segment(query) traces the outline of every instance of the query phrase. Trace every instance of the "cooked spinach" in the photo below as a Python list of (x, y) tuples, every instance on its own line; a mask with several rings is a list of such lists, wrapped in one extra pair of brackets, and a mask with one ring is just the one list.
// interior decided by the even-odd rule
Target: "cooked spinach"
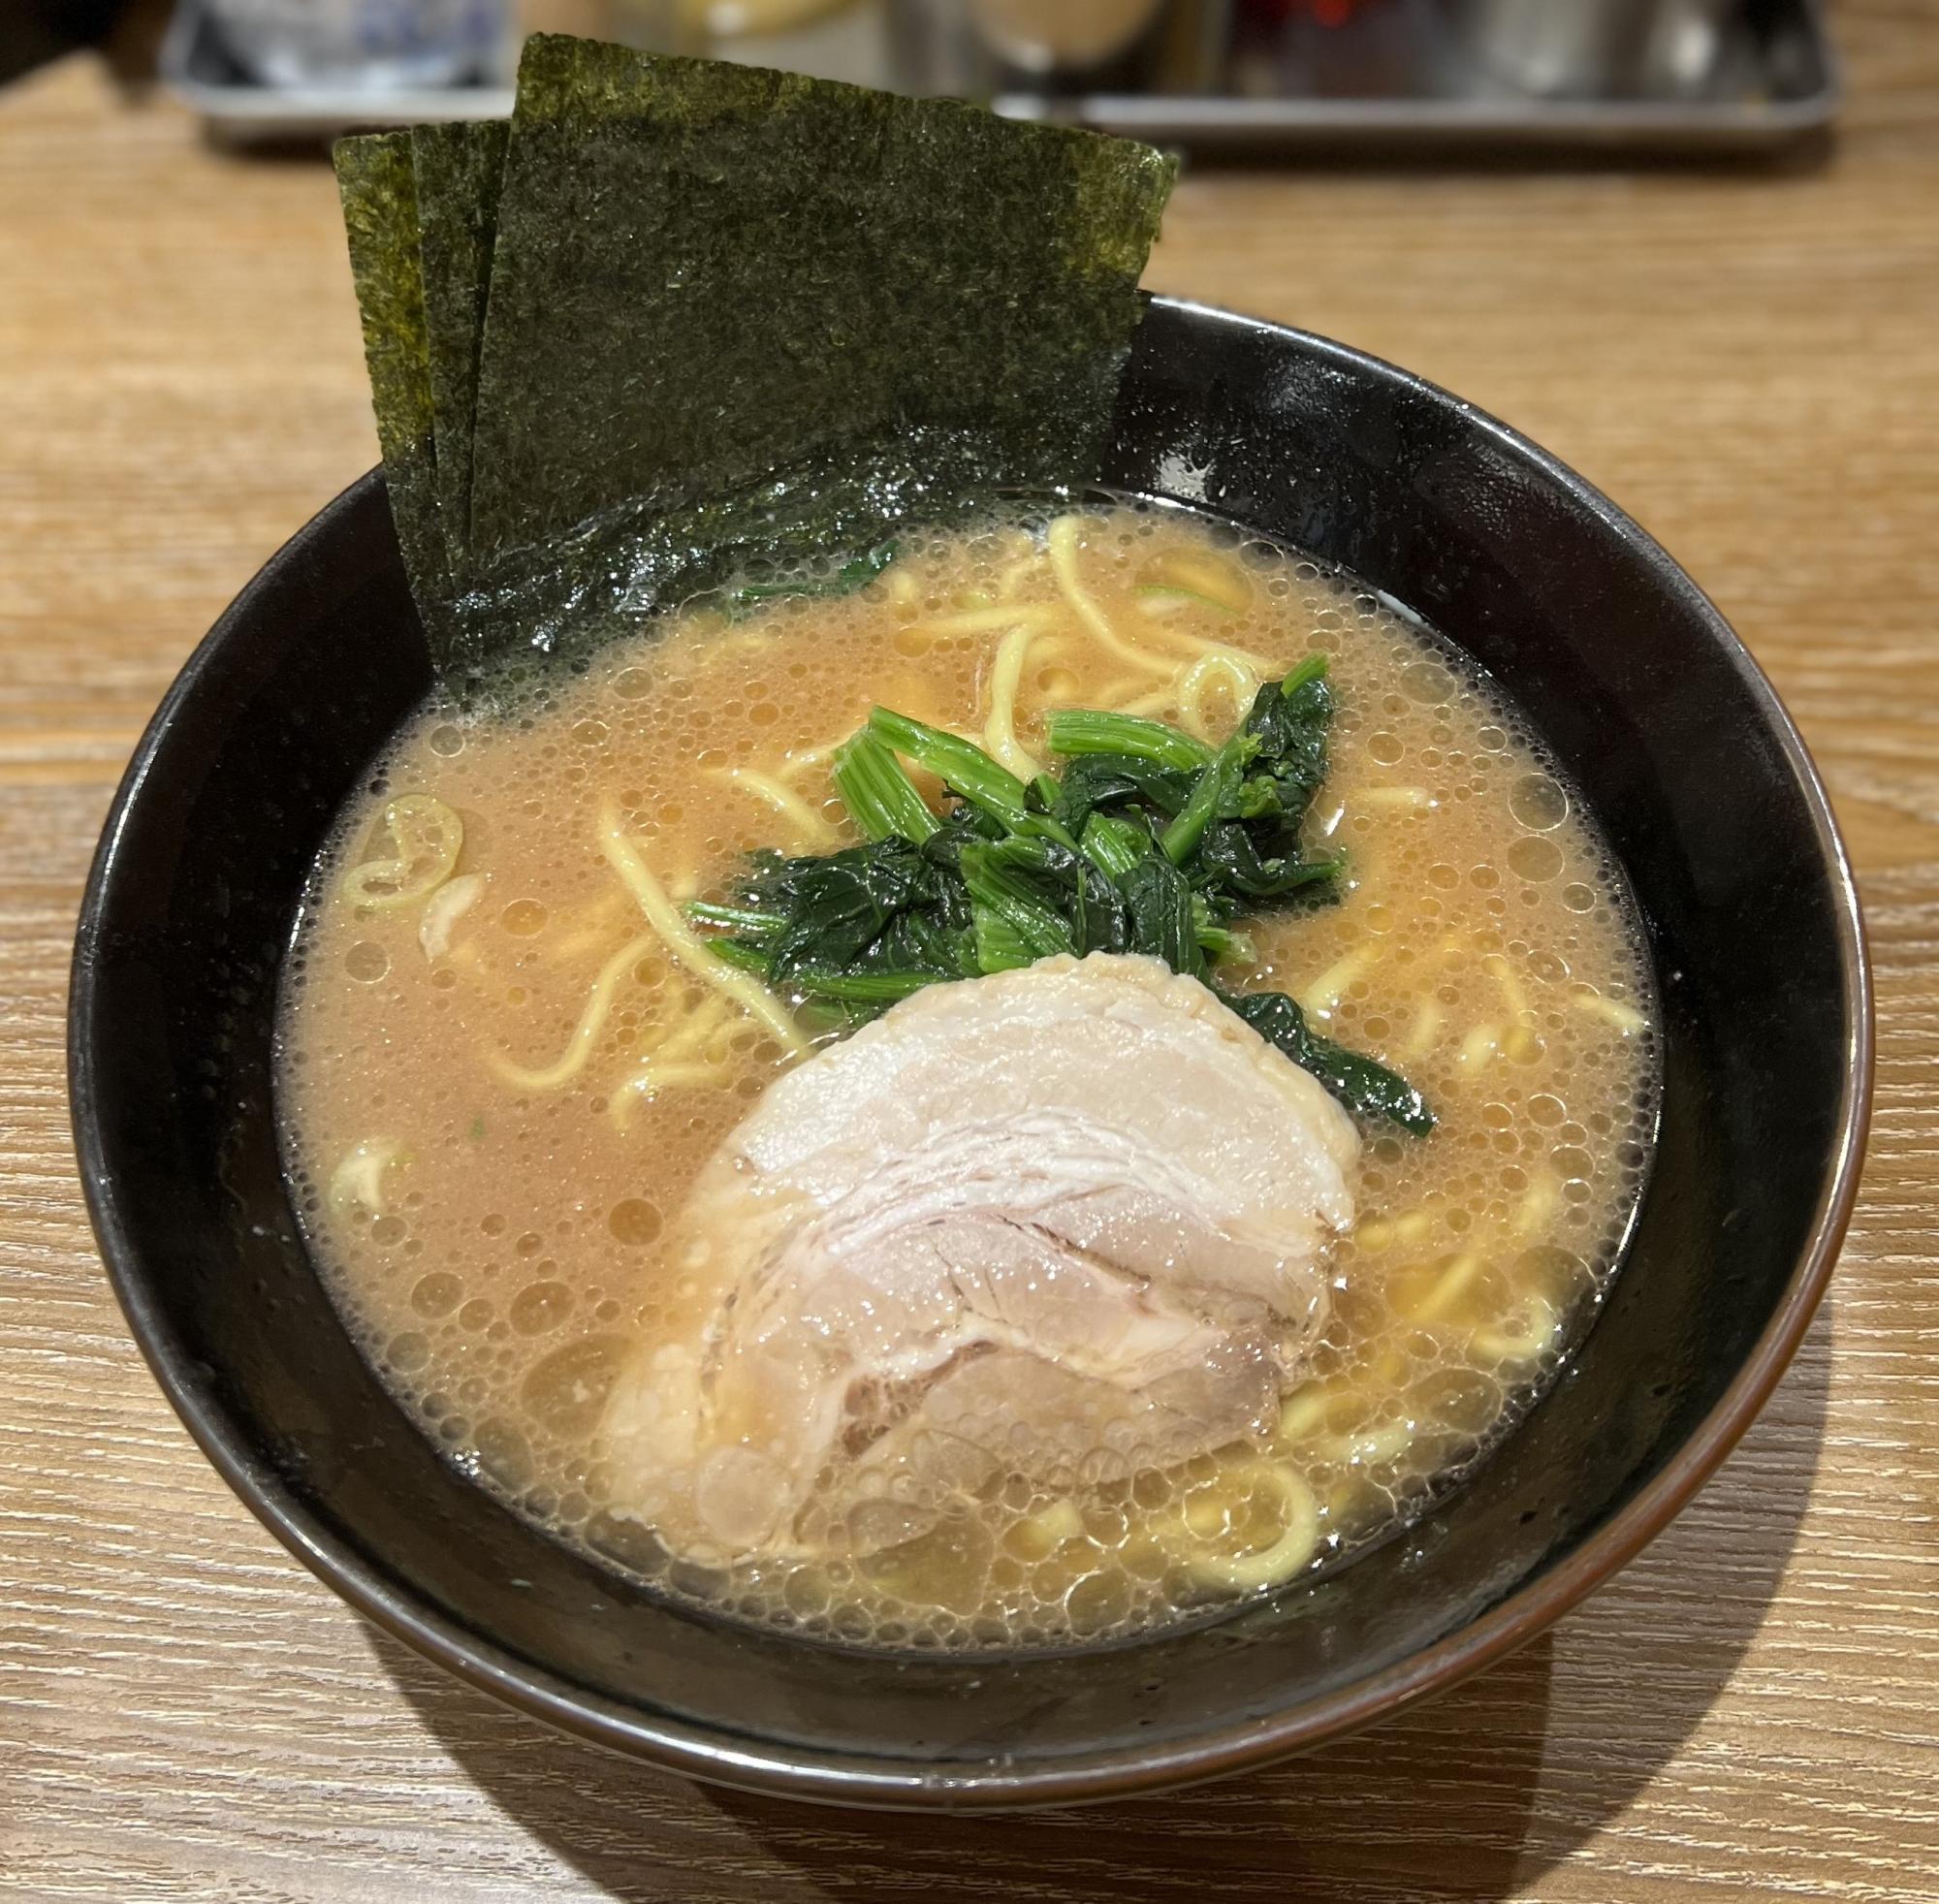
[(1249, 765), (1261, 749), (1258, 736), (1248, 728), (1234, 734), (1199, 773), (1185, 803), (1160, 838), (1160, 848), (1174, 866), (1184, 865), (1194, 856), (1206, 830), (1216, 817), (1239, 812), (1240, 790)]
[(1046, 810), (1069, 830), (1083, 830), (1094, 811), (1139, 803), (1168, 817), (1182, 809), (1192, 790), (1193, 770), (1168, 770), (1147, 758), (1126, 754), (1097, 754), (1072, 759), (1057, 786), (1057, 794), (1046, 803)]
[(789, 597), (835, 598), (855, 592), (882, 574), (895, 559), (895, 543), (889, 541), (824, 572), (807, 571), (774, 580), (746, 581), (726, 591), (729, 611), (748, 611), (777, 599)]
[(1209, 827), (1199, 845), (1200, 864), (1230, 891), (1253, 900), (1277, 900), (1304, 890), (1327, 893), (1346, 863), (1343, 852), (1302, 859), (1296, 851), (1275, 858), (1262, 858), (1253, 831), (1229, 820)]
[(942, 825), (901, 766), (891, 748), (866, 728), (837, 749), (833, 762), (833, 778), (852, 820), (865, 837), (874, 841), (898, 836), (919, 845), (938, 832)]
[(964, 847), (958, 864), (977, 923), (979, 947), (990, 936), (990, 928), (998, 929), (994, 942), (1003, 945), (1005, 966), (1018, 948), (1031, 960), (1080, 950), (1073, 924), (1063, 916), (1024, 866), (1007, 850), (1012, 842), (979, 842)]
[[(776, 917), (781, 923), (757, 933), (774, 983), (784, 986), (802, 970), (839, 971), (862, 964), (897, 924), (912, 914), (935, 912), (940, 925), (950, 911), (953, 896), (943, 891), (948, 875), (916, 845), (897, 835), (827, 855), (784, 859), (772, 855), (758, 861), (740, 897), (747, 911)], [(927, 969), (937, 976), (960, 976), (959, 967), (932, 956), (897, 962), (910, 969)]]
[(949, 790), (1011, 831), (1022, 831), (1030, 810), (1025, 783), (972, 743), (906, 715), (878, 707), (870, 714), (870, 731), (884, 745), (907, 756), (942, 780)]
[(1317, 1078), (1342, 1102), (1372, 1122), (1388, 1121), (1423, 1136), (1434, 1128), (1435, 1119), (1420, 1093), (1398, 1074), (1376, 1062), (1313, 1032), (1298, 1002), (1281, 993), (1222, 994), (1224, 1002), (1264, 1037)]
[(1147, 855), (1136, 862), (1121, 879), (1132, 924), (1130, 950), (1158, 957), (1177, 970), (1197, 976), (1207, 968), (1198, 939), (1192, 892), (1183, 874), (1162, 853)]
[(1049, 714), (1047, 728), (1050, 749), (1063, 756), (1122, 756), (1144, 760), (1174, 771), (1188, 773), (1203, 767), (1212, 757), (1214, 750), (1190, 735), (1149, 718), (1092, 710), (1059, 709)]
[[(1301, 828), (1324, 777), (1332, 707), (1323, 657), (1314, 657), (1283, 681), (1262, 685), (1242, 726), (1218, 749), (1156, 721), (1081, 710), (1058, 711), (1046, 724), (1051, 746), (1069, 761), (1063, 775), (1023, 781), (970, 741), (881, 707), (835, 755), (834, 781), (866, 843), (822, 856), (756, 855), (732, 900), (690, 905), (695, 922), (720, 930), (715, 950), (800, 999), (829, 1000), (863, 1018), (929, 984), (1024, 967), (1047, 955), (1102, 951), (1144, 953), (1209, 984), (1220, 962), (1250, 959), (1252, 947), (1231, 921), (1260, 904), (1335, 898), (1343, 854), (1306, 855)], [(1277, 992), (1233, 993), (1214, 983), (1219, 998), (1361, 1117), (1425, 1134), (1435, 1124), (1422, 1095), (1393, 1071), (1313, 1031), (1296, 1000)], [(905, 757), (941, 779), (956, 803), (941, 814), (930, 808), (902, 763)]]

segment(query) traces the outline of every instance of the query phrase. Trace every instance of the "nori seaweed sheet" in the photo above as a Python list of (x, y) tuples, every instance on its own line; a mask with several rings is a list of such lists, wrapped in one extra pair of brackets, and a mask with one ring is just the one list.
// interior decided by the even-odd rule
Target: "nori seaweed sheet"
[(621, 505), (664, 513), (744, 491), (769, 472), (886, 449), (908, 430), (973, 436), (974, 474), (1022, 485), (1093, 472), (1136, 312), (1135, 285), (1174, 173), (1156, 150), (1069, 129), (1014, 123), (955, 101), (911, 99), (751, 68), (643, 54), (599, 43), (536, 35), (524, 49), (505, 167), (480, 384), (470, 530), (481, 553), (530, 547)]
[(410, 133), (395, 132), (337, 141), (334, 156), (361, 315), (367, 371), (391, 507), (403, 558), (434, 652), (449, 640), (441, 629), (452, 589), (439, 517), (432, 392)]
[(480, 356), (508, 125), (503, 120), (425, 125), (412, 128), (411, 142), (432, 405), (438, 502), (448, 557), (455, 575), (467, 568), (473, 435)]
[(419, 128), (399, 163), (399, 134), (337, 146), (386, 467), (434, 664), (460, 693), (514, 686), (534, 663), (577, 655), (696, 592), (874, 546), (898, 521), (948, 521), (998, 490), (1042, 492), (1093, 478), (1139, 308), (1135, 287), (1176, 169), (1167, 157), (1132, 143), (997, 119), (980, 109), (547, 36), (527, 42), (512, 128)]

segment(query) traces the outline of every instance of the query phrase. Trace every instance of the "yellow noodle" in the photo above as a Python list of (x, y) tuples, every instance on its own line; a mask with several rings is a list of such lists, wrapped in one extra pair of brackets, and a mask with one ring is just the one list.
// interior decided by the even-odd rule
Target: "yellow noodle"
[(350, 869), (341, 881), (340, 892), (350, 903), (376, 910), (393, 910), (428, 897), (453, 873), (461, 849), (464, 829), (458, 814), (440, 800), (413, 793), (387, 803), (380, 825), (394, 850), (389, 857), (368, 858)]
[(1605, 1020), (1625, 1036), (1637, 1035), (1647, 1029), (1648, 1021), (1644, 1015), (1626, 1002), (1606, 997), (1582, 984), (1570, 987), (1570, 1001), (1578, 1009)]
[(1365, 1507), (1374, 1491), (1366, 1470), (1350, 1468), (1327, 1489), (1324, 1499), (1324, 1511), (1329, 1518), (1338, 1521), (1345, 1520)]
[(1496, 1024), (1484, 1023), (1475, 1027), (1464, 1038), (1458, 1054), (1458, 1061), (1465, 1068), (1479, 1069), (1492, 1060), (1501, 1047), (1502, 1028)]
[(1562, 1326), (1562, 1315), (1546, 1298), (1532, 1295), (1526, 1298), (1527, 1319), (1518, 1327), (1510, 1324), (1476, 1331), (1471, 1344), (1477, 1358), (1498, 1361), (1530, 1361), (1550, 1349)]
[(1282, 1441), (1292, 1444), (1325, 1426), (1337, 1416), (1365, 1407), (1365, 1399), (1349, 1384), (1309, 1381), (1287, 1398), (1282, 1406), (1277, 1434)]
[(1030, 624), (1015, 626), (1005, 635), (997, 651), (991, 678), (991, 709), (983, 733), (983, 747), (1019, 777), (1027, 780), (1036, 777), (1043, 770), (1017, 738), (1014, 727), (1017, 693), (1033, 636)]
[(684, 631), (706, 633), (711, 641), (704, 656), (710, 667), (728, 655), (755, 653), (774, 647), (780, 631), (775, 626), (737, 629), (732, 632), (715, 632), (698, 615), (694, 619), (683, 624)]
[(1454, 1256), (1420, 1300), (1412, 1306), (1410, 1313), (1416, 1321), (1430, 1321), (1443, 1318), (1486, 1266), (1483, 1258), (1472, 1252), (1464, 1252)]
[(1038, 569), (1041, 562), (1041, 556), (1033, 549), (1031, 553), (1007, 564), (999, 577), (999, 600), (1007, 601), (1012, 598), (1021, 580)]
[(1406, 1421), (1396, 1421), (1382, 1428), (1332, 1438), (1318, 1450), (1323, 1459), (1362, 1466), (1371, 1466), (1397, 1459), (1407, 1452), (1415, 1438), (1413, 1428)]
[(1046, 1543), (1046, 1552), (1066, 1540), (1080, 1538), (1085, 1531), (1081, 1512), (1070, 1499), (1065, 1498), (1053, 1502), (1030, 1515), (1025, 1524)]
[(1146, 684), (1140, 677), (1119, 676), (1093, 691), (1088, 698), (1087, 704), (1104, 711), (1124, 713), (1131, 711), (1124, 703), (1124, 697), (1141, 691)]
[(1184, 672), (1176, 691), (1184, 725), (1199, 740), (1211, 739), (1211, 725), (1204, 706), (1206, 692), (1216, 681), (1222, 680), (1227, 684), (1236, 713), (1241, 718), (1248, 712), (1260, 684), (1260, 675), (1226, 651), (1211, 651), (1199, 657)]
[(1403, 1061), (1415, 1060), (1426, 1055), (1436, 1041), (1444, 1021), (1444, 1014), (1439, 1001), (1430, 998), (1423, 1001), (1415, 1016), (1408, 1037), (1396, 1055)]
[(1227, 614), (1241, 614), (1252, 605), (1255, 590), (1249, 578), (1230, 559), (1211, 552), (1171, 552), (1160, 557), (1155, 569), (1161, 579), (1160, 591), (1178, 592)]
[(575, 929), (550, 936), (550, 957), (556, 963), (570, 963), (582, 955), (611, 940), (614, 927), (624, 913), (625, 895), (608, 891), (590, 904), (571, 908), (559, 921), (560, 926), (575, 920), (580, 922)]
[(1484, 956), (1481, 962), (1482, 968), (1497, 983), (1508, 1005), (1510, 1015), (1518, 1021), (1530, 1013), (1531, 1007), (1527, 993), (1509, 960), (1503, 954), (1491, 953)]
[(713, 1057), (708, 1047), (728, 1021), (727, 1002), (717, 996), (708, 996), (703, 1002), (689, 1011), (679, 1026), (652, 1047), (650, 1054), (655, 1061), (688, 1057), (697, 1050), (705, 1057)]
[(1512, 1227), (1515, 1233), (1522, 1236), (1535, 1235), (1545, 1230), (1561, 1206), (1561, 1183), (1555, 1171), (1544, 1169), (1536, 1173), (1513, 1217)]
[(784, 1050), (800, 1056), (809, 1045), (784, 1004), (755, 978), (717, 960), (695, 934), (626, 838), (618, 809), (610, 801), (601, 805), (599, 849), (633, 895), (671, 955), (698, 979), (740, 1005), (768, 1029)]
[(1345, 818), (1348, 810), (1345, 803), (1336, 801), (1328, 804), (1317, 824), (1319, 839), (1329, 839), (1334, 835)]
[(1430, 809), (1435, 804), (1433, 798), (1425, 789), (1416, 786), (1377, 785), (1357, 788), (1352, 796), (1361, 806), (1417, 811)]
[(1262, 1463), (1251, 1471), (1256, 1478), (1264, 1480), (1278, 1495), (1283, 1512), (1283, 1533), (1269, 1546), (1242, 1556), (1227, 1556), (1200, 1551), (1192, 1555), (1189, 1564), (1193, 1574), (1204, 1583), (1241, 1590), (1257, 1590), (1280, 1584), (1310, 1564), (1319, 1545), (1319, 1507), (1304, 1479), (1284, 1464)]
[(1249, 668), (1261, 677), (1272, 673), (1272, 663), (1255, 652), (1215, 638), (1195, 635), (1172, 625), (1167, 621), (1160, 620), (1156, 623), (1157, 630), (1174, 645), (1200, 655), (1217, 655)]
[(1298, 994), (1298, 1002), (1309, 1015), (1328, 1016), (1338, 1005), (1350, 987), (1379, 960), (1381, 948), (1369, 942), (1351, 948)]
[(1100, 646), (1130, 665), (1149, 672), (1166, 673), (1173, 665), (1162, 657), (1149, 653), (1119, 636), (1099, 606), (1084, 587), (1077, 567), (1078, 518), (1066, 514), (1052, 521), (1045, 537), (1050, 563), (1060, 590), (1078, 619)]
[[(840, 737), (808, 748), (790, 749), (777, 767), (777, 774), (790, 779), (797, 777), (804, 769), (825, 765), (839, 748), (851, 737), (855, 729), (851, 727)], [(862, 724), (859, 718), (855, 726)]]
[(579, 1021), (559, 1058), (550, 1065), (537, 1068), (523, 1067), (496, 1051), (488, 1055), (488, 1063), (502, 1080), (520, 1090), (545, 1091), (558, 1088), (577, 1076), (586, 1064), (609, 1016), (619, 985), (629, 969), (654, 943), (650, 935), (634, 938), (610, 957), (600, 968)]
[(1154, 619), (1161, 619), (1196, 605), (1218, 607), (1207, 598), (1194, 595), (1189, 591), (1140, 587), (1138, 592), (1139, 599), (1136, 605), (1140, 614)]
[(1148, 717), (1174, 711), (1177, 705), (1176, 689), (1167, 685), (1115, 706), (1107, 707), (1106, 711), (1131, 715)]
[(1327, 1412), (1328, 1399), (1326, 1392), (1319, 1383), (1308, 1383), (1287, 1397), (1283, 1403), (1278, 1427), (1279, 1438), (1287, 1443), (1293, 1443), (1311, 1433), (1324, 1421)]
[(1036, 628), (1046, 628), (1060, 619), (1060, 610), (1054, 605), (996, 605), (932, 617), (913, 624), (910, 631), (929, 634), (987, 633), (1021, 625)]
[(719, 1067), (706, 1063), (655, 1063), (644, 1066), (614, 1092), (607, 1111), (616, 1127), (622, 1133), (630, 1127), (632, 1110), (641, 1099), (649, 1099), (668, 1088), (706, 1086), (719, 1081)]
[(723, 778), (752, 794), (777, 811), (795, 828), (798, 843), (805, 849), (833, 847), (840, 841), (838, 832), (821, 813), (811, 808), (804, 799), (765, 773), (742, 766), (718, 771), (714, 777)]

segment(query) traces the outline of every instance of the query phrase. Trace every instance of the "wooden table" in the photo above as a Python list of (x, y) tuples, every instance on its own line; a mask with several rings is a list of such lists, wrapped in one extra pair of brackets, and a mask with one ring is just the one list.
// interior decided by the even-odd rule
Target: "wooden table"
[(1194, 175), (1181, 187), (1151, 277), (1160, 287), (1305, 324), (1410, 365), (1514, 421), (1633, 509), (1694, 569), (1773, 674), (1824, 766), (1858, 860), (1873, 931), (1883, 1036), (1867, 1190), (1829, 1302), (1771, 1409), (1717, 1480), (1641, 1561), (1523, 1656), (1428, 1709), (1287, 1767), (1177, 1798), (1021, 1822), (868, 1821), (704, 1792), (564, 1741), (438, 1674), (365, 1626), (273, 1544), (199, 1457), (144, 1372), (101, 1277), (72, 1170), (61, 1057), (67, 954), (87, 856), (124, 756), (183, 655), (266, 555), (375, 456), (334, 191), (321, 164), (220, 156), (166, 103), (119, 95), (99, 64), (77, 58), (0, 94), (0, 1890), (32, 1898), (710, 1899), (1688, 1899), (1707, 1894), (1939, 1900), (1939, 8), (1930, 0), (1851, 0), (1842, 12), (1852, 106), (1829, 162), (1781, 175), (1472, 171)]

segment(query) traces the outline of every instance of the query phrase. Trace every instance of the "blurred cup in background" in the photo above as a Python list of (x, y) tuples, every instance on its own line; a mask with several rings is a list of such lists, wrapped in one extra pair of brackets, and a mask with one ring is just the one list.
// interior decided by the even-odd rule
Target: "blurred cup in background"
[(1720, 48), (1729, 27), (1744, 11), (1743, 0), (1445, 0), (1475, 58), (1500, 80), (1535, 98), (1559, 99), (1618, 96), (1683, 98), (1708, 87), (1718, 70)]
[(1211, 90), (1224, 63), (1231, 21), (1231, 0), (890, 0), (895, 68), (911, 91), (976, 96), (1033, 89), (1048, 94), (1087, 90), (1186, 93)]
[(262, 85), (291, 89), (326, 84), (374, 91), (449, 85), (495, 68), (507, 29), (506, 0), (203, 0), (232, 56)]

